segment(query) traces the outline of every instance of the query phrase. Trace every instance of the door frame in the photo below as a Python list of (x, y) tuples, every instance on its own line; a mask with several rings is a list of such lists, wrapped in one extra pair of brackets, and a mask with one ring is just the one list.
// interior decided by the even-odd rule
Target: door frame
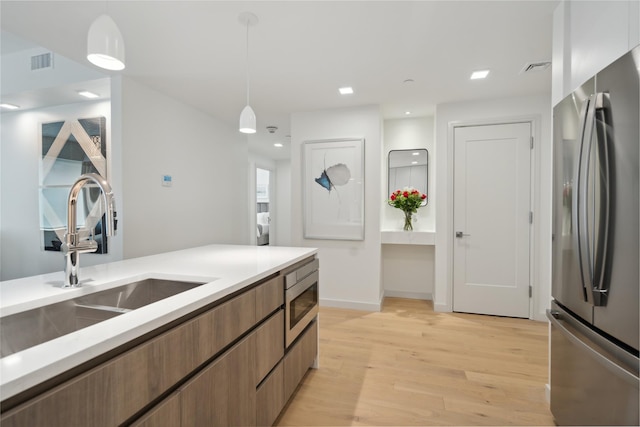
[[(529, 266), (529, 282), (532, 289), (532, 295), (529, 302), (529, 320), (546, 320), (537, 318), (535, 310), (539, 303), (537, 294), (539, 279), (539, 261), (536, 255), (536, 248), (540, 245), (536, 232), (539, 226), (540, 216), (540, 199), (539, 195), (540, 189), (539, 181), (540, 173), (540, 163), (541, 115), (526, 115), (525, 116), (505, 117), (489, 119), (449, 122), (447, 137), (447, 189), (449, 194), (453, 194), (454, 188), (454, 170), (455, 166), (454, 145), (455, 128), (466, 127), (523, 123), (529, 123), (531, 127), (531, 133), (534, 143), (531, 154), (530, 173), (530, 206), (533, 213), (533, 221), (529, 230)], [(447, 242), (448, 246), (447, 263), (447, 300), (450, 304), (449, 311), (453, 311), (454, 231), (454, 197), (448, 197)]]

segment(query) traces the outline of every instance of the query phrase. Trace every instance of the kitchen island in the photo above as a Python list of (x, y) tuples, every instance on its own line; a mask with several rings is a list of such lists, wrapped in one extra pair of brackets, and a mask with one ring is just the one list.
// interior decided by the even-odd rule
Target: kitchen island
[[(282, 286), (284, 273), (293, 266), (315, 256), (317, 249), (299, 248), (212, 245), (83, 268), (80, 269), (80, 288), (62, 288), (63, 272), (0, 282), (0, 308), (2, 317), (117, 287), (129, 282), (150, 278), (205, 283), (194, 288), (41, 344), (0, 358), (0, 392), (3, 408), (3, 423), (7, 422), (6, 415), (16, 411), (83, 378), (93, 382), (91, 375), (148, 346), (157, 346), (144, 360), (166, 357), (162, 352), (184, 354), (189, 361), (179, 360), (172, 365), (195, 365), (182, 369), (187, 373), (170, 386), (158, 385), (154, 378), (146, 393), (151, 397), (124, 420), (107, 419), (105, 425), (144, 418), (144, 413), (182, 389), (192, 377), (200, 375), (206, 364), (215, 364), (218, 358), (230, 352), (256, 353), (257, 365), (266, 364), (261, 360), (263, 336), (277, 336), (283, 334)], [(281, 375), (282, 358), (273, 360), (276, 366), (267, 364), (268, 370), (255, 380), (255, 387), (273, 387), (272, 375)], [(144, 369), (146, 377), (157, 375), (164, 378), (165, 373), (138, 361), (134, 371)], [(210, 336), (212, 342), (220, 341), (198, 359), (189, 355), (201, 351)], [(305, 366), (311, 350), (317, 351), (316, 344), (299, 351)], [(104, 385), (106, 396), (111, 392), (113, 378), (108, 378)], [(280, 299), (272, 301), (259, 313), (268, 295), (274, 295)], [(194, 348), (175, 347), (175, 342), (190, 343)], [(316, 328), (306, 341), (318, 340)], [(200, 336), (206, 328), (210, 328), (211, 335)], [(179, 332), (185, 335), (176, 341), (174, 335)], [(242, 350), (250, 344), (256, 350)], [(253, 425), (253, 417), (245, 423)], [(226, 326), (234, 330), (227, 333)], [(268, 330), (270, 335), (260, 334)]]

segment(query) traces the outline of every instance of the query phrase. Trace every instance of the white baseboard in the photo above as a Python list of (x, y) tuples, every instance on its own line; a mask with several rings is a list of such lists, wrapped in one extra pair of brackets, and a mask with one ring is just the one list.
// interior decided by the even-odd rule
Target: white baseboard
[(432, 300), (432, 293), (418, 292), (395, 291), (393, 290), (384, 290), (384, 297), (392, 297), (412, 299), (427, 300)]
[(545, 384), (545, 394), (546, 402), (549, 403), (550, 403), (550, 384)]
[(544, 312), (540, 313), (535, 313), (532, 319), (533, 320), (541, 322), (547, 322), (549, 321), (546, 316), (546, 313)]
[(377, 303), (368, 303), (355, 301), (351, 301), (331, 299), (320, 299), (320, 306), (321, 306), (350, 309), (377, 312), (381, 311), (382, 301), (380, 301)]
[(450, 305), (446, 304), (439, 304), (434, 302), (434, 311), (437, 312), (452, 312), (452, 308)]

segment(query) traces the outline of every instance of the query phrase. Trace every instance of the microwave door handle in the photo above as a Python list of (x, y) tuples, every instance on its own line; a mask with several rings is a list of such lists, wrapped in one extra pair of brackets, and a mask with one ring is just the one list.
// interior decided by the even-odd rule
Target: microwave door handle
[(317, 283), (319, 278), (318, 270), (314, 272), (307, 276), (307, 277), (290, 288), (285, 292), (286, 298), (286, 302), (289, 303), (300, 295), (315, 283)]
[(608, 258), (608, 248), (610, 213), (611, 182), (610, 177), (610, 159), (608, 134), (607, 113), (609, 102), (609, 95), (605, 93), (597, 93), (595, 105), (596, 144), (595, 153), (597, 161), (595, 183), (597, 183), (594, 195), (594, 232), (593, 285), (592, 289), (594, 304), (598, 306), (606, 305), (605, 299), (607, 291), (605, 280), (605, 274)]
[(575, 186), (575, 190), (572, 200), (572, 216), (574, 248), (577, 254), (578, 267), (580, 275), (580, 281), (582, 288), (583, 300), (591, 302), (591, 294), (588, 290), (586, 285), (589, 277), (588, 270), (585, 266), (586, 260), (585, 253), (587, 249), (584, 244), (585, 237), (583, 226), (585, 220), (586, 196), (585, 168), (586, 134), (590, 134), (587, 128), (588, 118), (591, 106), (591, 98), (587, 98), (583, 103), (581, 109), (579, 127), (580, 125), (580, 134), (576, 151), (576, 159), (574, 180)]

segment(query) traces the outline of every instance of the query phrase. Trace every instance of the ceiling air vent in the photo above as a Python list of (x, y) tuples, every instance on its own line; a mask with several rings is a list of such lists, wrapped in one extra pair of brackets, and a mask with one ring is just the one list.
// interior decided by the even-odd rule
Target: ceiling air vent
[(31, 71), (39, 70), (44, 69), (49, 69), (53, 68), (53, 56), (51, 52), (37, 55), (31, 57)]
[(533, 62), (525, 64), (525, 65), (521, 71), (521, 73), (538, 72), (540, 72), (546, 70), (551, 65), (551, 61), (541, 61), (539, 62)]

